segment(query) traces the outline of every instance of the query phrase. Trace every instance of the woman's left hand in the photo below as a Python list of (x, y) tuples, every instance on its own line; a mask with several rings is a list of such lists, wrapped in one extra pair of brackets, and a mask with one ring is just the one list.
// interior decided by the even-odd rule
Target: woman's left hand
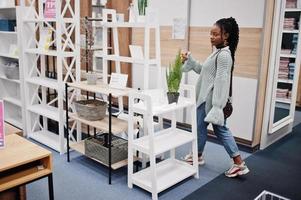
[(183, 64), (186, 60), (187, 60), (190, 53), (191, 52), (181, 52), (180, 57)]

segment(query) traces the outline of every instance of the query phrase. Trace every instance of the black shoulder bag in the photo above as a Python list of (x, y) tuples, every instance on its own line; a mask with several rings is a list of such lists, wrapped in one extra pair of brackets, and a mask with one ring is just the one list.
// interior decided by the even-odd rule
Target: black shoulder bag
[[(233, 66), (232, 64), (231, 71), (230, 86), (229, 92), (229, 96), (226, 104), (224, 108), (223, 107), (224, 118), (226, 119), (231, 116), (232, 112), (233, 112), (233, 108), (231, 99), (232, 95), (232, 82), (233, 70)], [(218, 54), (219, 54), (221, 50), (220, 50), (217, 55), (216, 58), (215, 63), (215, 67), (217, 71), (217, 62)]]

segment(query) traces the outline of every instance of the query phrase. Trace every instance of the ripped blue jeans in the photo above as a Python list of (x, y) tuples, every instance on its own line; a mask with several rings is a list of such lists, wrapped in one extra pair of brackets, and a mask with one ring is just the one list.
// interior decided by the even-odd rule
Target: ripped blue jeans
[[(223, 126), (212, 124), (214, 131), (215, 135), (216, 135), (219, 141), (221, 141), (225, 149), (231, 158), (235, 157), (239, 155), (239, 151), (237, 145), (231, 132), (226, 126), (226, 119), (225, 122), (224, 126)], [(205, 143), (206, 145), (207, 135), (207, 128), (209, 124), (203, 120), (206, 118), (205, 103), (202, 103), (197, 109), (197, 124), (198, 144), (198, 152), (201, 153), (204, 151)]]

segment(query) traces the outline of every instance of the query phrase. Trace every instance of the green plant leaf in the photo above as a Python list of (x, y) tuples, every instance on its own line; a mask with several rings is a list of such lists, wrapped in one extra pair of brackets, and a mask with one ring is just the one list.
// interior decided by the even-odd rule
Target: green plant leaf
[(146, 8), (148, 4), (148, 0), (138, 0), (138, 5), (139, 15), (145, 15), (145, 8)]
[(181, 51), (179, 50), (172, 64), (169, 65), (169, 67), (166, 72), (166, 78), (168, 90), (168, 92), (178, 92), (180, 85), (180, 84), (182, 77), (182, 65), (181, 56), (180, 58)]

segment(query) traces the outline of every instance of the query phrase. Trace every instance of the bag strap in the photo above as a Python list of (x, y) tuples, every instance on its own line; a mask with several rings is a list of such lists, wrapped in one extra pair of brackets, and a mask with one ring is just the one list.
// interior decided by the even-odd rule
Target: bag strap
[[(229, 93), (229, 97), (232, 97), (232, 84), (233, 70), (233, 64), (231, 67), (231, 71), (230, 86)], [(215, 67), (217, 71), (217, 60), (219, 53), (223, 50), (219, 50), (216, 56), (215, 63)]]

